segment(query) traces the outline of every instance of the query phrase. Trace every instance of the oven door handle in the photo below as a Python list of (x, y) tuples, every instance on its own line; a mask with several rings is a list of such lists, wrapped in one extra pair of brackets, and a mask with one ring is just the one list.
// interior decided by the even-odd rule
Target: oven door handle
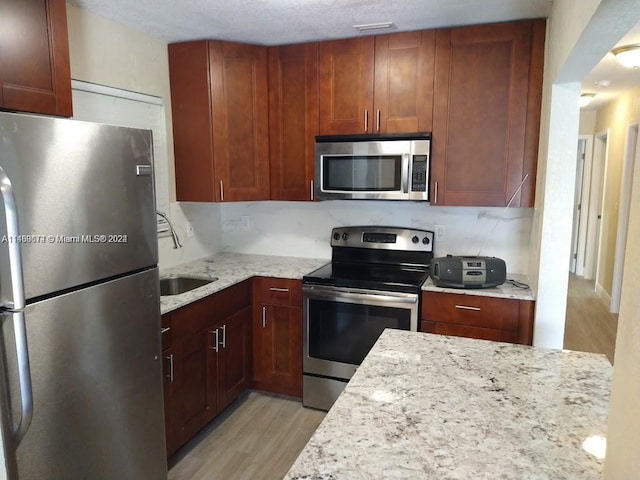
[(307, 294), (310, 297), (329, 299), (344, 299), (359, 300), (363, 301), (372, 300), (399, 303), (414, 304), (418, 303), (418, 295), (413, 294), (395, 295), (387, 293), (383, 294), (371, 293), (365, 293), (339, 289), (329, 289), (307, 288), (303, 288), (303, 292)]

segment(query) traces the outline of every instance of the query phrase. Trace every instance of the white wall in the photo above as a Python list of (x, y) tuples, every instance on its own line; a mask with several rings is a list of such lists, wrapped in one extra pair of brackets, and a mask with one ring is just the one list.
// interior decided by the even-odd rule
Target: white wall
[[(168, 213), (179, 235), (183, 248), (174, 250), (171, 237), (163, 237), (159, 239), (160, 268), (167, 267), (213, 254), (220, 250), (219, 207), (213, 204), (175, 204), (175, 178), (168, 58), (167, 43), (156, 39), (67, 3), (71, 75), (73, 79), (150, 95), (161, 98), (163, 102), (167, 129), (165, 135), (168, 178), (168, 191), (160, 195), (172, 201)], [(188, 239), (186, 232), (186, 221), (193, 223), (196, 236)]]
[[(222, 248), (226, 251), (261, 254), (290, 255), (305, 257), (330, 258), (331, 252), (329, 241), (332, 228), (345, 225), (373, 225), (396, 226), (433, 230), (435, 225), (445, 225), (445, 234), (442, 241), (434, 240), (435, 256), (442, 256), (448, 254), (479, 254), (504, 258), (509, 273), (525, 273), (528, 265), (527, 247), (533, 210), (524, 208), (490, 208), (436, 207), (416, 202), (396, 202), (343, 200), (316, 202), (254, 202), (226, 203), (222, 205)], [(251, 226), (249, 230), (242, 230), (242, 216), (247, 216)]]
[[(573, 192), (575, 170), (565, 179), (556, 178), (558, 174), (566, 173), (568, 164), (574, 163), (578, 132), (577, 119), (578, 84), (618, 40), (640, 21), (640, 0), (557, 0), (553, 3), (550, 23), (547, 32), (543, 109), (536, 202), (532, 234), (533, 272), (537, 271), (538, 292), (536, 310), (535, 341), (537, 345), (561, 346), (562, 333), (566, 306), (561, 297), (566, 298), (568, 256), (562, 253), (559, 266), (552, 261), (554, 248), (565, 248), (554, 243), (560, 241), (569, 244), (571, 235), (571, 222), (561, 223), (572, 208), (573, 197), (562, 190)], [(637, 242), (627, 242), (627, 247), (621, 309), (619, 317), (610, 412), (607, 433), (607, 456), (605, 462), (604, 479), (637, 479), (640, 471), (640, 458), (637, 453), (640, 442), (640, 298), (637, 293), (640, 289), (640, 247)], [(636, 238), (640, 233), (638, 221), (640, 217), (640, 166), (636, 165), (629, 238)], [(569, 124), (564, 136), (555, 134), (555, 128), (562, 128), (564, 120)], [(572, 106), (570, 97), (575, 97), (576, 103)]]

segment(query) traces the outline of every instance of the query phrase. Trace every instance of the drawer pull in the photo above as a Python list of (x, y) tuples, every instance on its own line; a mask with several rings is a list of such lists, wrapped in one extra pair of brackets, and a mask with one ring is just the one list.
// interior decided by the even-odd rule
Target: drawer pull
[(283, 292), (289, 292), (289, 290), (288, 288), (270, 287), (269, 289), (270, 291)]
[(161, 334), (167, 333), (172, 328), (168, 327), (163, 327), (165, 328), (161, 328)]
[(266, 326), (266, 308), (264, 305), (262, 308), (262, 328), (264, 329)]
[(167, 378), (169, 378), (171, 383), (175, 382), (174, 381), (174, 368), (173, 353), (168, 356), (164, 358), (169, 361), (170, 371), (168, 376), (167, 374)]
[(455, 305), (455, 308), (459, 309), (475, 311), (479, 311), (482, 309), (478, 307), (477, 307), (461, 305)]

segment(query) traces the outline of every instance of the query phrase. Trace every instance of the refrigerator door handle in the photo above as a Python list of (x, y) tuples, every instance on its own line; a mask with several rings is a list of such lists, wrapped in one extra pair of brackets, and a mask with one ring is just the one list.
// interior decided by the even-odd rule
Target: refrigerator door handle
[(21, 417), (19, 423), (13, 432), (14, 449), (18, 446), (24, 437), (31, 423), (33, 415), (33, 398), (28, 349), (25, 316), (24, 311), (13, 312), (14, 331), (17, 359), (18, 378), (20, 390), (21, 404)]
[(33, 402), (26, 329), (24, 309), (25, 305), (25, 297), (21, 258), (17, 206), (11, 182), (4, 169), (0, 166), (0, 191), (4, 204), (12, 295), (12, 304), (5, 306), (12, 310), (17, 360), (18, 376), (21, 401), (21, 416), (18, 425), (12, 432), (14, 448), (18, 446), (29, 428), (33, 414)]
[(19, 310), (25, 308), (25, 301), (24, 284), (22, 274), (22, 265), (21, 261), (19, 228), (18, 223), (17, 207), (11, 181), (1, 166), (0, 168), (0, 191), (4, 202), (7, 240), (12, 294), (13, 300), (11, 305), (4, 306), (12, 310)]

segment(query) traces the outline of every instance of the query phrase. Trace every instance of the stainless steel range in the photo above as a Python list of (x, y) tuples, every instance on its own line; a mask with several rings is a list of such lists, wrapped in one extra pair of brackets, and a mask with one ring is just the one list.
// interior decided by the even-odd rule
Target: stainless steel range
[(421, 288), (429, 273), (429, 264), (433, 256), (433, 232), (429, 231), (391, 227), (358, 226), (333, 228), (331, 237), (332, 261), (303, 278), (303, 405), (324, 410), (330, 408), (384, 329), (389, 328), (417, 331)]

